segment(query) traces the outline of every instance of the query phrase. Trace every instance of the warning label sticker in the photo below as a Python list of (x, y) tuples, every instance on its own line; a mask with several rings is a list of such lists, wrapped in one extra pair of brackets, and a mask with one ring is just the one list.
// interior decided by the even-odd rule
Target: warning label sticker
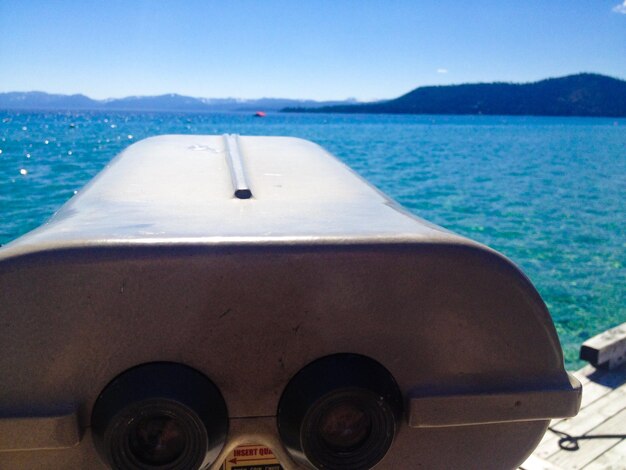
[(222, 468), (224, 470), (283, 470), (283, 467), (281, 466), (270, 448), (260, 445), (241, 445), (237, 447), (228, 455)]

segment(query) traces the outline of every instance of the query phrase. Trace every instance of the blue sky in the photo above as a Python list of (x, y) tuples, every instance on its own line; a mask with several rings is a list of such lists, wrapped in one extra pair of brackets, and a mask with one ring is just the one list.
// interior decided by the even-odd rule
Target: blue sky
[(0, 92), (38, 90), (57, 93), (83, 93), (94, 98), (175, 93), (201, 97), (272, 97), (369, 100), (395, 97), (421, 85), (489, 81), (527, 81), (585, 71), (602, 73), (626, 79), (626, 0), (411, 1), (271, 0), (176, 1), (172, 0), (79, 1), (59, 0), (0, 0)]

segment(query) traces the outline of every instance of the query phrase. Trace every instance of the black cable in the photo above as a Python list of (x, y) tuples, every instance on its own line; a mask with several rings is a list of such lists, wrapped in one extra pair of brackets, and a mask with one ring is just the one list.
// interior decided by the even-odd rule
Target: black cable
[(568, 451), (575, 451), (579, 450), (579, 446), (578, 441), (582, 440), (601, 439), (622, 439), (626, 438), (626, 434), (609, 434), (591, 435), (573, 436), (561, 431), (559, 431), (549, 426), (548, 430), (549, 430), (558, 436), (561, 436), (558, 442), (559, 447), (563, 450)]

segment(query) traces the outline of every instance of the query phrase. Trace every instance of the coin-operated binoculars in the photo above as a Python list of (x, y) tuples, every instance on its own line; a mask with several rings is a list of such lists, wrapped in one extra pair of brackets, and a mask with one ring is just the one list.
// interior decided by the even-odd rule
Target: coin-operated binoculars
[(473, 468), (510, 469), (522, 462), (540, 440), (551, 418), (575, 416), (580, 405), (581, 385), (564, 371), (561, 348), (547, 309), (528, 279), (507, 259), (486, 247), (411, 216), (315, 144), (290, 137), (161, 136), (132, 144), (45, 225), (0, 249), (0, 468), (117, 469), (325, 469), (329, 470)]

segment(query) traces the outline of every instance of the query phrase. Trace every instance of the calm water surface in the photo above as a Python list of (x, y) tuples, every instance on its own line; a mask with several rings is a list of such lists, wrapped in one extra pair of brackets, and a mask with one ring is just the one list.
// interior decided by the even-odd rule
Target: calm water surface
[(142, 138), (165, 133), (276, 135), (296, 136), (316, 141), (419, 216), (496, 248), (521, 266), (539, 290), (553, 315), (570, 368), (578, 367), (577, 354), (580, 343), (589, 336), (626, 321), (626, 119), (616, 119), (455, 116), (379, 116), (270, 114), (263, 120), (243, 114), (35, 113), (0, 112), (0, 245), (8, 242), (41, 224), (127, 145)]

